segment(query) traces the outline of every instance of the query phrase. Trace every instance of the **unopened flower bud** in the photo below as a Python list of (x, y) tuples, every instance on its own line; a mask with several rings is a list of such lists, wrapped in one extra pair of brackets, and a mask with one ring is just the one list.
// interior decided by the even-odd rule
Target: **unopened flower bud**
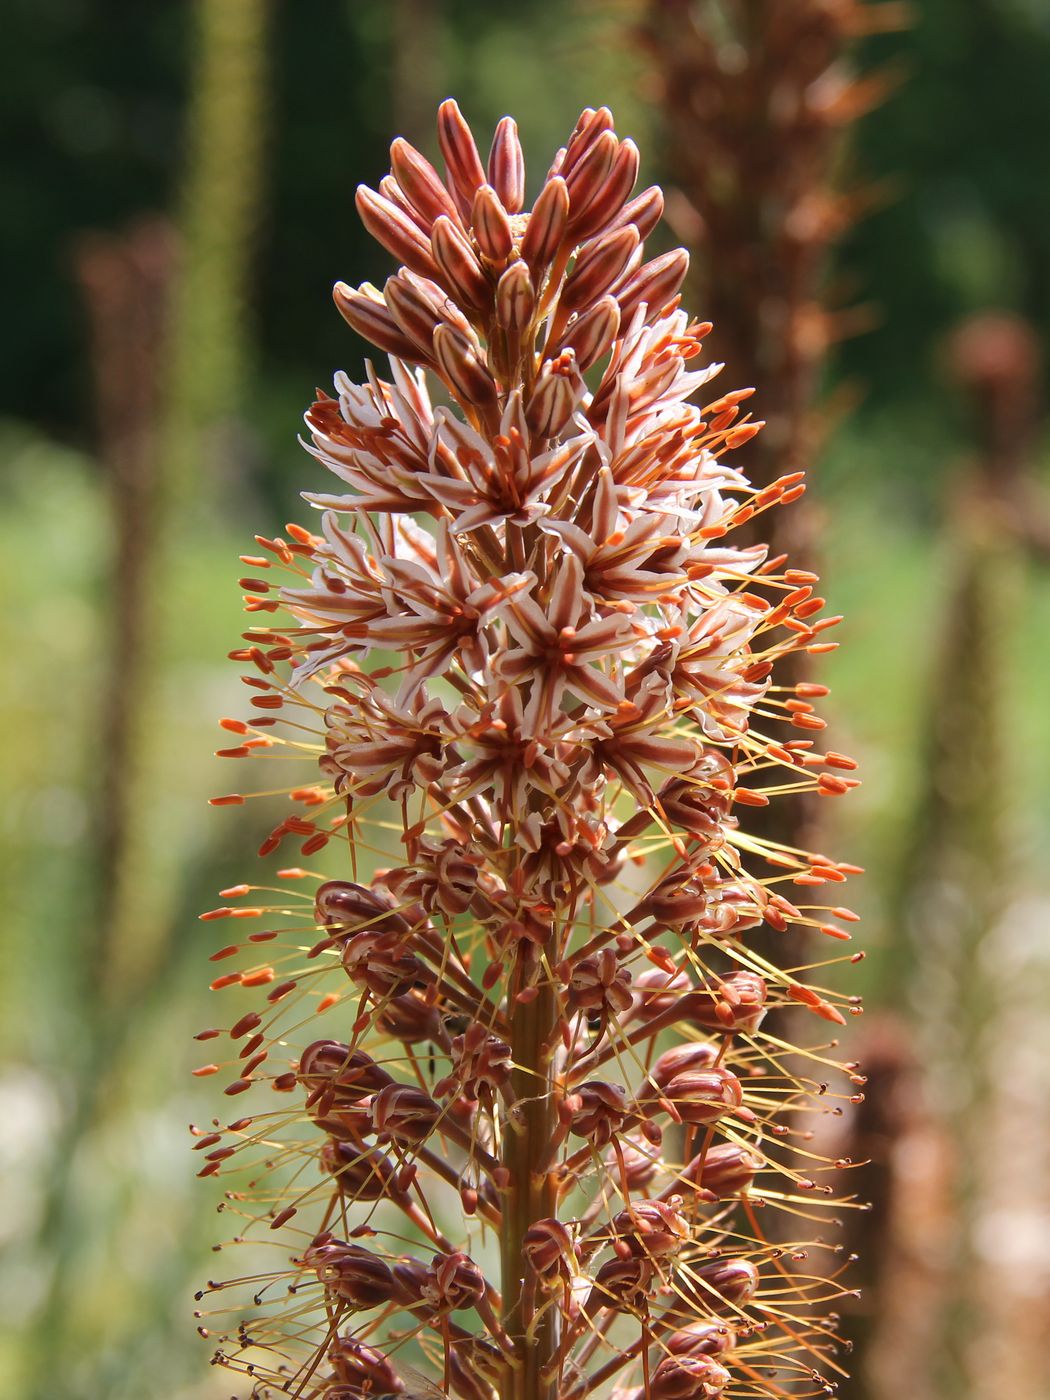
[(450, 293), (465, 307), (473, 311), (481, 311), (492, 303), (492, 287), (468, 239), (450, 219), (443, 217), (435, 221), (431, 234), (431, 247), (435, 261)]
[(655, 229), (663, 215), (664, 207), (664, 195), (658, 186), (651, 186), (633, 200), (627, 203), (611, 223), (610, 228), (619, 228), (631, 222), (637, 229), (642, 241)]
[(485, 181), (485, 174), (472, 133), (454, 99), (446, 99), (438, 109), (438, 130), (440, 147), (446, 164), (448, 181), (461, 214), (468, 217), (476, 190)]
[(488, 179), (508, 213), (513, 214), (520, 212), (524, 202), (525, 188), (525, 169), (524, 158), (515, 121), (507, 115), (497, 125), (488, 161)]
[(333, 289), (333, 299), (341, 315), (357, 333), (385, 352), (410, 361), (419, 360), (419, 346), (403, 333), (378, 292), (354, 289), (339, 281)]
[(458, 211), (436, 171), (420, 152), (402, 138), (396, 138), (390, 149), (392, 171), (406, 197), (430, 227), (438, 217), (446, 216), (458, 221)]
[(645, 320), (648, 325), (663, 313), (680, 289), (688, 270), (689, 256), (685, 249), (676, 249), (657, 258), (642, 266), (617, 293), (624, 322), (628, 322), (639, 305), (644, 302), (647, 307)]
[(480, 362), (471, 341), (460, 331), (449, 325), (442, 325), (435, 330), (433, 342), (436, 362), (439, 370), (463, 406), (483, 411), (496, 408), (498, 400), (497, 387), (492, 377)]
[(580, 370), (586, 371), (610, 350), (620, 326), (620, 308), (615, 297), (609, 295), (600, 298), (581, 315), (571, 322), (561, 340), (561, 348), (571, 348), (575, 353)]
[(423, 276), (434, 278), (439, 274), (431, 250), (429, 240), (404, 212), (389, 200), (361, 184), (357, 189), (356, 201), (358, 212), (366, 228), (395, 258)]
[(638, 233), (632, 224), (585, 245), (578, 256), (572, 272), (564, 283), (560, 298), (560, 305), (570, 310), (589, 307), (611, 287), (623, 274), (639, 245)]
[(571, 145), (562, 169), (570, 193), (570, 214), (569, 225), (571, 230), (577, 218), (581, 218), (592, 201), (597, 195), (613, 165), (618, 149), (617, 139), (609, 129), (601, 132), (578, 161), (574, 163)]
[(621, 143), (611, 167), (589, 203), (576, 214), (572, 221), (572, 233), (577, 240), (583, 240), (593, 236), (607, 226), (620, 213), (636, 182), (639, 168), (639, 152), (634, 142), (629, 139)]
[(432, 356), (434, 331), (440, 324), (453, 324), (470, 340), (472, 333), (465, 319), (436, 284), (407, 272), (388, 278), (384, 288), (384, 297), (391, 313), (404, 334), (416, 344), (429, 361)]
[(569, 210), (569, 196), (567, 184), (560, 176), (554, 176), (546, 182), (529, 216), (521, 246), (521, 255), (537, 281), (554, 258), (565, 236)]
[(545, 361), (525, 410), (526, 423), (539, 438), (550, 438), (561, 432), (570, 419), (586, 389), (575, 362), (574, 352), (565, 349), (555, 360)]
[(513, 248), (513, 235), (508, 215), (496, 191), (490, 185), (484, 184), (476, 193), (472, 207), (471, 220), (479, 250), (486, 260), (495, 265), (503, 265), (509, 257)]
[(496, 293), (496, 313), (500, 324), (510, 330), (521, 332), (528, 326), (535, 304), (535, 293), (527, 265), (524, 261), (518, 260), (511, 264), (501, 276)]

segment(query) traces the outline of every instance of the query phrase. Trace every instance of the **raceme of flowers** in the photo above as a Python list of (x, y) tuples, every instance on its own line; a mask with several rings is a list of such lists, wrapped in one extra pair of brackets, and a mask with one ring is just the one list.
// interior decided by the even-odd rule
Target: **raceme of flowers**
[[(382, 287), (336, 285), (335, 303), (350, 325), (388, 356), (357, 385), (342, 373), (308, 410), (309, 450), (336, 482), (306, 496), (319, 516), (244, 557), (246, 606), (255, 621), (233, 658), (246, 665), (251, 718), (221, 721), (280, 816), (259, 852), (310, 861), (222, 892), (229, 902), (208, 914), (257, 928), (213, 954), (227, 966), (212, 987), (241, 1002), (201, 1037), (224, 1048), (198, 1074), (224, 1073), (230, 1097), (251, 1090), (250, 1115), (195, 1130), (205, 1176), (219, 1176), (250, 1273), (201, 1290), (200, 1328), (254, 1396), (347, 1397), (437, 1391), (467, 1400), (577, 1400), (606, 1393), (657, 1400), (822, 1394), (836, 1373), (834, 1300), (842, 1296), (830, 1184), (839, 1167), (808, 1147), (814, 1114), (834, 1112), (862, 1079), (833, 1058), (834, 1036), (856, 1001), (807, 982), (800, 931), (849, 938), (837, 888), (856, 868), (748, 835), (748, 814), (790, 791), (839, 796), (855, 784), (850, 758), (820, 748), (819, 684), (777, 685), (779, 658), (833, 649), (814, 578), (755, 544), (755, 519), (802, 494), (800, 473), (754, 491), (732, 457), (761, 426), (742, 415), (750, 391), (708, 388), (721, 366), (703, 364), (704, 326), (679, 307), (686, 252), (645, 253), (664, 203), (657, 187), (634, 196), (639, 154), (605, 109), (585, 111), (526, 214), (526, 174), (514, 121), (501, 120), (485, 165), (455, 102), (438, 113), (444, 177), (402, 139), (391, 146), (392, 173), (356, 197), (363, 224), (400, 265)], [(781, 1038), (807, 1008), (818, 1042), (804, 1048)], [(752, 946), (760, 927), (783, 945), (782, 971)]]

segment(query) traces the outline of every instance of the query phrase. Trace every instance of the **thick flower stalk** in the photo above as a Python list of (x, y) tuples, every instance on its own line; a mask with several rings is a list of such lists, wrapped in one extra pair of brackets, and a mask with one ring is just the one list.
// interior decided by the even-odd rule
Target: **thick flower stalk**
[[(853, 786), (851, 759), (819, 750), (818, 685), (777, 686), (780, 658), (831, 649), (814, 580), (731, 531), (802, 494), (798, 473), (755, 491), (728, 458), (761, 427), (740, 415), (750, 389), (711, 395), (701, 325), (677, 307), (688, 258), (680, 249), (647, 260), (643, 243), (662, 215), (659, 189), (633, 196), (639, 155), (605, 110), (586, 110), (531, 205), (514, 121), (499, 122), (486, 167), (455, 102), (439, 110), (445, 178), (401, 139), (392, 144), (392, 174), (357, 195), (363, 223), (401, 265), (382, 288), (336, 286), (335, 302), (347, 321), (391, 358), (358, 386), (343, 375), (307, 412), (311, 452), (341, 484), (306, 497), (321, 513), (316, 533), (294, 525), (247, 562), (247, 610), (268, 614), (233, 655), (248, 666), (253, 718), (222, 722), (238, 739), (224, 756), (294, 759), (309, 771), (275, 784), (293, 804), (261, 846), (264, 857), (293, 841), (323, 866), (280, 869), (277, 883), (235, 887), (210, 918), (264, 918), (267, 928), (218, 951), (233, 966), (212, 985), (252, 989), (258, 1001), (203, 1037), (227, 1045), (228, 1095), (253, 1089), (251, 1115), (200, 1134), (205, 1176), (251, 1164), (226, 1193), (240, 1248), (261, 1242), (262, 1271), (202, 1291), (201, 1329), (217, 1339), (216, 1360), (249, 1376), (252, 1396), (348, 1397), (413, 1392), (420, 1375), (461, 1400), (575, 1400), (606, 1392), (658, 1400), (822, 1394), (829, 1387), (840, 1271), (829, 1208), (834, 1167), (806, 1149), (806, 1111), (828, 1112), (859, 1080), (822, 1042), (804, 1052), (762, 1031), (765, 1010), (795, 1002), (834, 1026), (854, 1004), (767, 963), (749, 948), (749, 929), (814, 927), (838, 941), (854, 915), (830, 901), (852, 867), (747, 836), (747, 811), (799, 789), (835, 796)], [(770, 1245), (762, 1219), (774, 1205), (790, 1212), (798, 1239)]]

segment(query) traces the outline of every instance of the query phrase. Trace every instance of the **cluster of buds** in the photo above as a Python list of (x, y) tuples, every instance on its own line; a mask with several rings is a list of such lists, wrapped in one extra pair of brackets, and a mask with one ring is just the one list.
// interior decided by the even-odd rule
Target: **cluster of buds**
[[(726, 458), (761, 427), (741, 413), (750, 391), (702, 393), (720, 366), (699, 367), (706, 327), (678, 308), (686, 253), (644, 254), (663, 205), (658, 188), (633, 196), (639, 156), (605, 109), (585, 111), (527, 213), (523, 153), (511, 118), (499, 122), (486, 166), (454, 101), (439, 110), (445, 177), (401, 139), (393, 142), (391, 175), (357, 195), (364, 224), (401, 265), (383, 288), (336, 286), (335, 303), (352, 326), (390, 356), (389, 378), (370, 364), (363, 386), (342, 377), (307, 412), (311, 451), (347, 489), (306, 496), (321, 513), (316, 533), (295, 525), (245, 560), (247, 610), (292, 619), (259, 618), (233, 656), (248, 665), (253, 717), (222, 721), (238, 740), (224, 758), (282, 757), (311, 765), (260, 853), (291, 843), (337, 868), (282, 867), (270, 885), (234, 886), (207, 919), (265, 919), (268, 926), (213, 956), (240, 960), (212, 986), (255, 989), (263, 1004), (199, 1038), (232, 1043), (227, 1094), (256, 1093), (253, 1114), (197, 1133), (206, 1177), (252, 1162), (250, 1184), (225, 1193), (240, 1248), (267, 1242), (265, 1272), (209, 1286), (200, 1297), (243, 1288), (237, 1303), (200, 1311), (220, 1363), (249, 1375), (252, 1396), (377, 1397), (423, 1387), (417, 1368), (461, 1400), (577, 1400), (601, 1392), (657, 1400), (823, 1393), (834, 1343), (835, 1243), (820, 1223), (833, 1167), (806, 1149), (807, 1109), (833, 1112), (859, 1077), (834, 1063), (826, 1036), (856, 1005), (768, 962), (749, 945), (748, 930), (811, 928), (839, 941), (854, 914), (823, 899), (856, 868), (747, 835), (746, 812), (786, 792), (839, 796), (854, 784), (851, 759), (819, 748), (818, 686), (778, 687), (775, 666), (786, 654), (831, 650), (814, 578), (730, 532), (802, 494), (796, 474), (756, 491)], [(821, 1043), (801, 1049), (762, 1027), (768, 1011), (789, 1005), (813, 1012)], [(763, 1226), (772, 1206), (806, 1227), (804, 1240)]]

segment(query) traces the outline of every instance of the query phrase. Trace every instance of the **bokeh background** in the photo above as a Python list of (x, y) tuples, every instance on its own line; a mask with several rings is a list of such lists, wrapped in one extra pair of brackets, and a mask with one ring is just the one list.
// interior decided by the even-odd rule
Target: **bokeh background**
[(835, 1127), (829, 1150), (860, 1162), (852, 1187), (876, 1207), (848, 1221), (864, 1297), (843, 1305), (858, 1374), (840, 1389), (851, 1400), (1042, 1400), (1050, 1391), (1050, 1120), (1050, 728), (1047, 723), (1050, 523), (1044, 412), (1050, 304), (1050, 14), (1042, 0), (870, 0), (312, 0), (7, 0), (0, 70), (3, 305), (0, 344), (0, 535), (3, 564), (0, 855), (4, 876), (0, 1099), (1, 1395), (26, 1400), (215, 1400), (230, 1392), (193, 1333), (192, 1292), (209, 1274), (218, 1191), (195, 1179), (186, 1126), (220, 1110), (209, 1084), (191, 1079), (193, 1031), (208, 1023), (210, 929), (194, 917), (220, 886), (249, 876), (260, 814), (205, 805), (229, 780), (213, 755), (219, 715), (239, 712), (241, 689), (225, 654), (241, 631), (237, 554), (297, 515), (318, 470), (294, 442), (302, 408), (337, 367), (358, 372), (363, 350), (329, 302), (335, 279), (382, 281), (390, 268), (354, 217), (354, 186), (380, 179), (395, 132), (436, 155), (432, 110), (452, 93), (482, 134), (507, 110), (518, 118), (536, 182), (583, 106), (607, 104), (643, 148), (643, 175), (667, 183), (672, 233), (694, 250), (693, 308), (739, 349), (725, 387), (760, 377), (757, 413), (770, 419), (781, 468), (811, 471), (801, 550), (819, 560), (843, 645), (822, 667), (836, 747), (860, 757), (864, 786), (819, 812), (823, 847), (868, 868), (854, 892), (867, 959), (850, 973), (869, 1010), (849, 1028), (851, 1054), (870, 1070), (866, 1102)]

